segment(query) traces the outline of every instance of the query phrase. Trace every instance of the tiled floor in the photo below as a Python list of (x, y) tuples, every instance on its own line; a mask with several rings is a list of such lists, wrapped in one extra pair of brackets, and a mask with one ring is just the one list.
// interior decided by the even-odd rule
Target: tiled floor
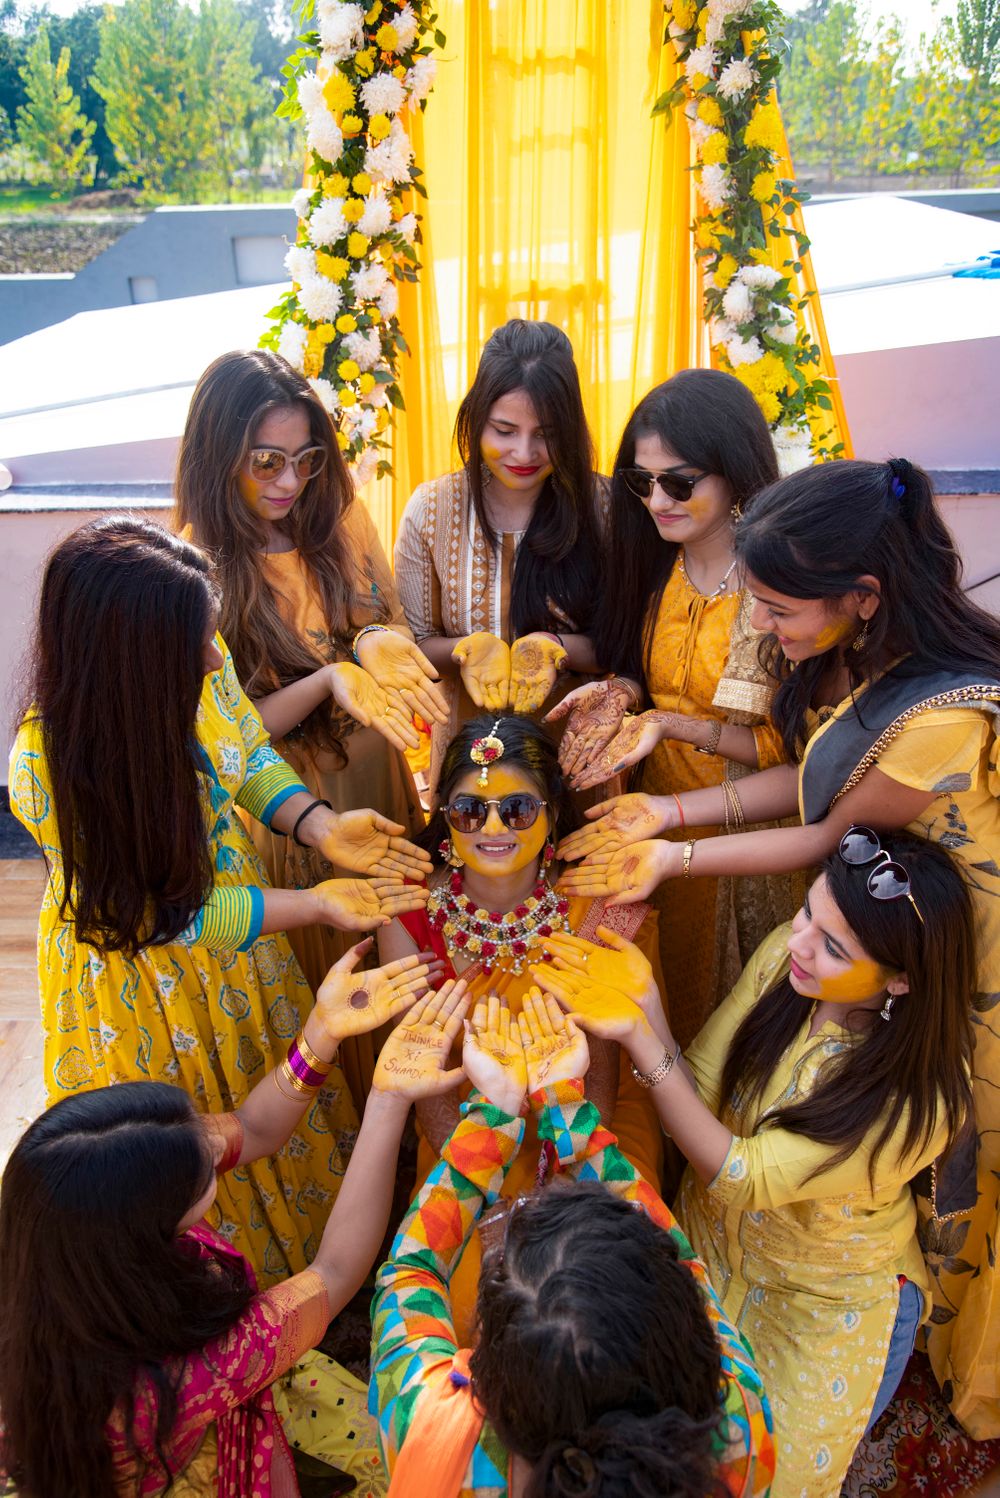
[(37, 983), (36, 954), (37, 917), (45, 881), (45, 864), (39, 859), (0, 860), (0, 1168), (4, 1164), (17, 1138), (43, 1108), (42, 1044)]

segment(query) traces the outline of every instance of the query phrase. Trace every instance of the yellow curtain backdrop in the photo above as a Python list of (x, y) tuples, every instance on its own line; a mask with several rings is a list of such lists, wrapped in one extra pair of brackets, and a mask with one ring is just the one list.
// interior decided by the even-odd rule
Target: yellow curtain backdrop
[[(685, 119), (651, 117), (652, 104), (678, 76), (673, 48), (664, 44), (661, 0), (440, 0), (438, 11), (447, 42), (425, 114), (408, 122), (428, 196), (419, 206), (423, 215), (420, 280), (401, 285), (399, 321), (412, 353), (402, 360), (401, 383), (407, 410), (396, 415), (392, 478), (370, 485), (366, 496), (382, 538), (390, 548), (400, 514), (415, 486), (456, 466), (451, 435), (458, 403), (471, 382), (482, 346), (492, 330), (512, 316), (552, 320), (572, 339), (601, 466), (608, 472), (624, 422), (640, 396), (681, 368), (710, 363), (691, 228), (694, 211), (691, 143)], [(835, 394), (835, 418), (846, 440), (846, 426), (816, 298), (808, 319)], [(815, 288), (806, 263), (801, 289)], [(784, 240), (774, 242), (781, 260), (788, 254)]]
[(471, 381), (483, 343), (511, 315), (553, 320), (573, 341), (588, 412), (605, 472), (628, 414), (642, 393), (680, 368), (707, 361), (690, 227), (693, 215), (690, 142), (685, 122), (650, 118), (651, 105), (676, 75), (676, 66), (662, 39), (663, 11), (657, 0), (440, 0), (438, 11), (447, 42), (426, 112), (411, 131), (426, 185), (420, 281), (401, 287), (400, 322), (412, 352), (401, 368), (406, 412), (397, 414), (393, 459), (395, 478), (371, 485), (367, 497), (384, 540), (391, 541), (402, 509), (417, 483), (455, 467), (451, 433), (458, 404)]

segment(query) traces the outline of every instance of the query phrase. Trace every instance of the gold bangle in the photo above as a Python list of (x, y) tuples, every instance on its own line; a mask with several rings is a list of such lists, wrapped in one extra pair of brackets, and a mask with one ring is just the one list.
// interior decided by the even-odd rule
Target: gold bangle
[(691, 864), (695, 843), (695, 839), (690, 839), (683, 844), (682, 865), (682, 877), (687, 878), (692, 877), (691, 872)]
[(302, 1105), (306, 1100), (306, 1095), (297, 1093), (291, 1094), (283, 1087), (279, 1075), (280, 1067), (275, 1067), (270, 1074), (280, 1095), (287, 1101)]
[[(746, 824), (746, 819), (735, 787), (730, 779), (726, 779), (722, 783), (723, 790), (727, 800), (727, 804), (731, 807), (737, 830), (742, 830)], [(729, 824), (727, 815), (727, 831)]]
[(285, 1058), (275, 1070), (276, 1076), (279, 1072), (298, 1095), (304, 1098), (313, 1096), (319, 1091), (319, 1087), (303, 1082), (293, 1071)]
[(304, 1029), (299, 1032), (294, 1042), (304, 1062), (312, 1069), (326, 1075), (331, 1070), (333, 1062), (320, 1059), (305, 1040)]
[(703, 746), (695, 746), (695, 752), (708, 756), (716, 757), (725, 723), (720, 719), (713, 722), (708, 739)]
[(681, 1046), (679, 1041), (675, 1051), (672, 1055), (669, 1048), (665, 1049), (664, 1055), (659, 1064), (649, 1073), (641, 1073), (636, 1067), (634, 1063), (631, 1064), (631, 1070), (634, 1078), (643, 1088), (650, 1089), (655, 1087), (666, 1078), (681, 1055)]

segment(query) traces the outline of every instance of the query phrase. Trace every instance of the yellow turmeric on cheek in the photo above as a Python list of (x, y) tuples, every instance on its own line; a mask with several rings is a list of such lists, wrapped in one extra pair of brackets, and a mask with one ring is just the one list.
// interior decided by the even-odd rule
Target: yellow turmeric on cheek
[(818, 999), (829, 1002), (850, 1004), (871, 998), (883, 990), (892, 974), (891, 970), (869, 959), (858, 959), (843, 973), (837, 976), (819, 979)]

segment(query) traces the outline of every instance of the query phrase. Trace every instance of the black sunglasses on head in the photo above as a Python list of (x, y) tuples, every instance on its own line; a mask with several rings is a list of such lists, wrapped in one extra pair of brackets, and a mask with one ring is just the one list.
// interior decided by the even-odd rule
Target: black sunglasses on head
[(857, 825), (850, 828), (841, 840), (839, 854), (842, 860), (850, 866), (862, 867), (872, 863), (876, 865), (868, 875), (866, 888), (873, 898), (882, 901), (906, 898), (923, 925), (924, 919), (912, 894), (909, 874), (903, 865), (894, 859), (888, 851), (883, 849), (875, 832), (864, 826)]

